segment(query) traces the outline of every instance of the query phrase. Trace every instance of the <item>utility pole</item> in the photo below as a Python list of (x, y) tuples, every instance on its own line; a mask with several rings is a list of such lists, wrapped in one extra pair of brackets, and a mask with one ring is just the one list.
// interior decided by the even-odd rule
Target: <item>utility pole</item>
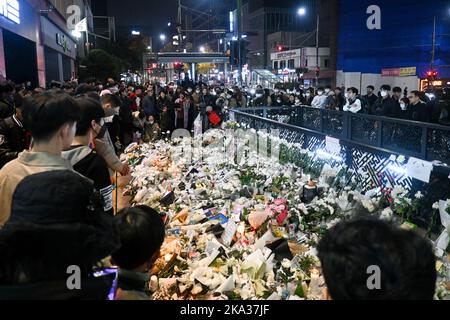
[(242, 10), (242, 0), (237, 0), (237, 34), (238, 54), (238, 81), (239, 85), (242, 85), (242, 64), (241, 51), (242, 31), (242, 24), (241, 22), (242, 18), (241, 14)]
[(316, 39), (316, 88), (318, 87), (319, 81), (320, 64), (319, 63), (319, 48), (320, 42), (319, 44), (320, 39), (319, 34), (320, 36), (320, 16), (318, 12), (317, 16), (317, 20)]
[(181, 52), (182, 44), (182, 40), (183, 42), (182, 35), (182, 31), (181, 33), (182, 27), (182, 13), (181, 0), (178, 0), (178, 17), (177, 21), (178, 25), (177, 27), (178, 31), (179, 43), (179, 49)]
[(435, 64), (435, 60), (436, 42), (436, 16), (434, 16), (433, 27), (432, 45), (432, 53), (431, 64), (430, 66), (433, 71)]

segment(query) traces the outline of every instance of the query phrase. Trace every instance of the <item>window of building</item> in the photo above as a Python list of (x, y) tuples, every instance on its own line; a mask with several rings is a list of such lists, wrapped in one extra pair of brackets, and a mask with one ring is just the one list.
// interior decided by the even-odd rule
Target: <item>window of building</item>
[(325, 68), (329, 68), (330, 66), (330, 59), (326, 59), (325, 58), (324, 63)]
[(288, 62), (288, 68), (290, 69), (294, 69), (295, 65), (295, 61), (294, 59), (290, 59)]
[(284, 60), (283, 59), (280, 63), (280, 69), (285, 69), (286, 67), (286, 61)]
[(278, 61), (274, 61), (274, 65), (273, 66), (274, 70), (278, 70), (279, 62)]
[(306, 58), (305, 63), (305, 67), (309, 66), (308, 65), (308, 60)]

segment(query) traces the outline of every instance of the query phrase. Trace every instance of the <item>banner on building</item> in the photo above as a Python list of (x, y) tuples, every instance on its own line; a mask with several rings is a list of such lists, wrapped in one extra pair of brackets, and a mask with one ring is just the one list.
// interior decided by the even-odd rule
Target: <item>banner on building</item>
[(417, 68), (415, 67), (408, 67), (404, 68), (398, 68), (382, 69), (382, 76), (391, 77), (396, 77), (415, 76), (417, 73)]

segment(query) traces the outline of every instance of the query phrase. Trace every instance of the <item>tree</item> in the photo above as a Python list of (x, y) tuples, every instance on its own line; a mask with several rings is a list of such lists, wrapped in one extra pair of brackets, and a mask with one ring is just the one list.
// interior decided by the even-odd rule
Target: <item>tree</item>
[(90, 51), (89, 55), (81, 61), (81, 65), (84, 66), (80, 68), (79, 77), (83, 80), (92, 77), (103, 81), (110, 77), (117, 79), (121, 71), (123, 61), (118, 58), (111, 55), (105, 51), (100, 49), (95, 49)]
[(197, 69), (198, 67), (198, 73), (201, 74), (208, 74), (208, 72), (212, 70), (215, 66), (215, 64), (207, 63), (199, 63)]

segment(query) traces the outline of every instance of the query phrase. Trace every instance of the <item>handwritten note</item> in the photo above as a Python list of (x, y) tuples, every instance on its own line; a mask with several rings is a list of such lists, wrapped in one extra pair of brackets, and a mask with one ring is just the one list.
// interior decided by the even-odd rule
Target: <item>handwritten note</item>
[(424, 182), (429, 183), (432, 170), (433, 170), (433, 164), (430, 162), (419, 159), (412, 157), (408, 160), (407, 166), (407, 170), (408, 176)]

